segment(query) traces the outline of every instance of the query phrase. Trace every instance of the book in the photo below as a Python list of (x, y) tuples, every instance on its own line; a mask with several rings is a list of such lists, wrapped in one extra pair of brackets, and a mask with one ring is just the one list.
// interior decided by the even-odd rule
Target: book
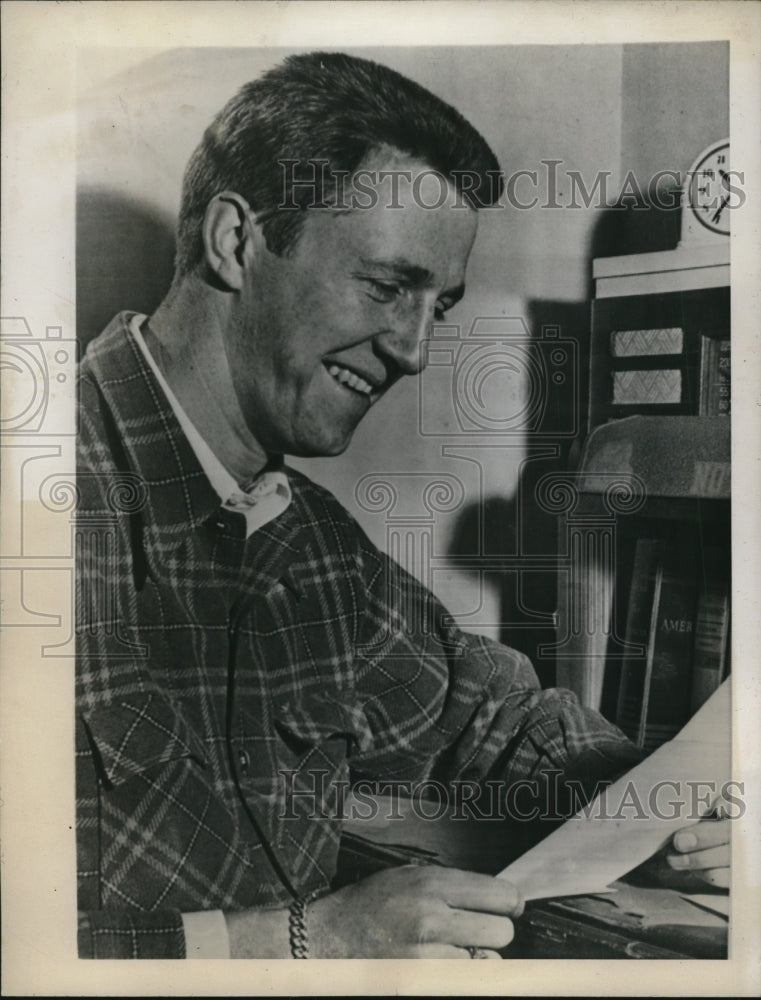
[(562, 627), (560, 634), (566, 633), (562, 643), (555, 648), (560, 654), (555, 673), (556, 686), (573, 691), (583, 705), (601, 711), (606, 668), (606, 657), (614, 654), (621, 643), (616, 634), (612, 616), (615, 585), (615, 567), (610, 549), (598, 537), (591, 541), (587, 538), (584, 546), (585, 572), (573, 575), (562, 573), (559, 577), (559, 604)]
[(703, 335), (701, 339), (701, 357), (699, 381), (699, 414), (708, 416), (731, 415), (731, 342), (729, 338), (720, 338)]
[(728, 673), (730, 614), (730, 577), (728, 556), (722, 548), (713, 546), (706, 549), (702, 566), (702, 578), (699, 583), (696, 617), (691, 698), (691, 712), (700, 708), (721, 683)]
[(646, 663), (649, 655), (656, 587), (662, 544), (660, 538), (640, 537), (636, 543), (632, 570), (624, 637), (628, 650), (622, 661), (616, 721), (620, 728), (634, 740), (638, 731), (645, 690)]
[(694, 549), (686, 535), (678, 533), (661, 539), (642, 538), (638, 540), (633, 570), (626, 640), (636, 647), (645, 648), (644, 656), (634, 652), (623, 661), (617, 716), (618, 725), (639, 746), (652, 750), (673, 737), (691, 716), (691, 680), (697, 597), (697, 579)]

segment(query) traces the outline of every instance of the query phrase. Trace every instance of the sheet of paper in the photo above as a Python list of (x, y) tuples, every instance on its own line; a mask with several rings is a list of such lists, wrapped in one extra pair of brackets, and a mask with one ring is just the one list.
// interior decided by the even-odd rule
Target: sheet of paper
[(709, 811), (730, 774), (729, 684), (726, 680), (679, 734), (602, 793), (587, 807), (499, 874), (516, 885), (527, 900), (566, 895), (598, 893), (655, 853), (680, 829), (693, 824)]
[[(726, 928), (727, 923), (725, 917), (714, 912), (710, 906), (692, 905), (695, 900), (712, 899), (710, 895), (699, 895), (683, 894), (667, 888), (646, 888), (628, 885), (618, 881), (602, 898), (603, 905), (611, 908), (637, 921), (639, 927), (644, 929), (668, 925)], [(589, 912), (601, 912), (597, 906), (593, 911), (591, 904)], [(727, 901), (727, 896), (716, 896), (717, 899)]]

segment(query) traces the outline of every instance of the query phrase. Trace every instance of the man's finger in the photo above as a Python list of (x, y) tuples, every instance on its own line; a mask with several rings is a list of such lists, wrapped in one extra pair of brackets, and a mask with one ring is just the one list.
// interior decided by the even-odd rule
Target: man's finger
[(677, 832), (672, 840), (676, 850), (684, 853), (709, 848), (723, 844), (728, 844), (730, 840), (730, 820), (705, 820), (686, 830)]
[(694, 851), (683, 854), (668, 854), (667, 859), (672, 868), (679, 870), (688, 870), (695, 871), (719, 868), (728, 868), (730, 862), (728, 845), (724, 844), (706, 850)]
[[(454, 869), (438, 868), (434, 877), (436, 881), (435, 890), (450, 906), (459, 909), (516, 917), (522, 914), (524, 907), (523, 901), (517, 888), (509, 880), (495, 878), (491, 876)], [(428, 868), (428, 872), (433, 872), (434, 868)]]
[(436, 930), (439, 939), (461, 947), (474, 946), (487, 949), (500, 949), (506, 947), (514, 938), (514, 928), (511, 920), (507, 917), (459, 909), (450, 908), (447, 914), (442, 915), (441, 921)]

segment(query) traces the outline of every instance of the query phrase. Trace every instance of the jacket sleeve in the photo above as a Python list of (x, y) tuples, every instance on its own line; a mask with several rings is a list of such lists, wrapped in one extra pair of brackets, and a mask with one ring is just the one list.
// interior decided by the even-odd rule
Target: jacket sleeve
[(143, 913), (101, 910), (78, 913), (78, 952), (80, 958), (143, 959), (182, 959), (186, 957), (186, 949), (182, 918), (178, 911), (168, 910)]
[(371, 750), (354, 761), (355, 769), (365, 775), (400, 780), (431, 778), (445, 782), (496, 779), (508, 784), (528, 780), (547, 782), (547, 775), (558, 771), (594, 785), (632, 767), (643, 755), (621, 732), (598, 713), (581, 705), (572, 691), (542, 688), (526, 655), (485, 637), (464, 633), (452, 624), (450, 615), (425, 587), (376, 549), (363, 535), (360, 562), (366, 596), (358, 637), (357, 676), (365, 713), (374, 736)]

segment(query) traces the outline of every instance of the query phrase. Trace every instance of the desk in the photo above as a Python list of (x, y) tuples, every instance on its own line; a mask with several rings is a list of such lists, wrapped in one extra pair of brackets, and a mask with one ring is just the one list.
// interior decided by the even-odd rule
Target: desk
[[(504, 958), (655, 959), (727, 958), (728, 919), (701, 909), (682, 899), (678, 889), (648, 885), (641, 875), (615, 884), (616, 894), (569, 897), (529, 902), (523, 916), (515, 923), (515, 939), (503, 953)], [(500, 821), (458, 820), (446, 815), (437, 819), (425, 819), (407, 804), (395, 800), (393, 808), (379, 795), (374, 815), (346, 820), (336, 887), (390, 866), (411, 863), (433, 863), (491, 874), (499, 872), (525, 848), (525, 830)]]
[[(639, 916), (627, 912), (601, 896), (578, 896), (529, 903), (523, 916), (516, 924), (516, 937), (503, 956), (510, 958), (634, 959), (723, 959), (727, 957), (728, 921), (723, 917), (707, 914), (704, 926), (666, 922), (648, 926)], [(664, 909), (669, 905), (671, 889), (652, 888), (653, 900), (661, 896)], [(617, 883), (618, 890), (626, 891), (626, 883)]]

